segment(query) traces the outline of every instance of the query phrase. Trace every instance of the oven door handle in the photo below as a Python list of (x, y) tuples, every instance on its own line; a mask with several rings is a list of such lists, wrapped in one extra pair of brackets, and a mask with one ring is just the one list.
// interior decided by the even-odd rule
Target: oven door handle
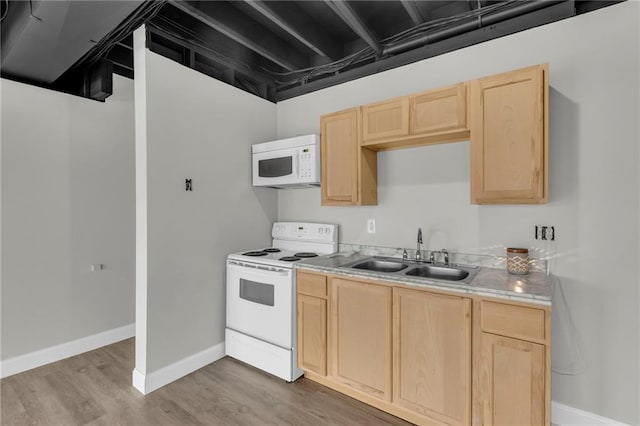
[[(232, 261), (228, 261), (228, 267), (240, 271), (247, 267), (257, 271), (261, 274), (272, 276), (285, 277), (290, 274), (291, 270), (285, 269), (276, 269), (265, 266), (244, 263), (240, 262)], [(248, 272), (253, 272), (252, 270)]]

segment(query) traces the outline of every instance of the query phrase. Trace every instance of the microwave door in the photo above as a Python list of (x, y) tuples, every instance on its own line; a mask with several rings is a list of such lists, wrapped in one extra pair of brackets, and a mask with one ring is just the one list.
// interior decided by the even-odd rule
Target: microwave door
[(259, 186), (280, 185), (284, 185), (296, 182), (298, 174), (299, 165), (295, 150), (291, 149), (281, 150), (253, 154), (253, 184)]

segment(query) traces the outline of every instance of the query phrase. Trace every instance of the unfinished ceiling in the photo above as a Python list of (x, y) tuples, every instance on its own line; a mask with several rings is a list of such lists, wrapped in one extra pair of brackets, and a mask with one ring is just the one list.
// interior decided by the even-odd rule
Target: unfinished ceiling
[(98, 99), (108, 96), (111, 71), (133, 78), (132, 30), (147, 22), (149, 48), (153, 51), (210, 76), (272, 101), (282, 100), (502, 36), (610, 5), (619, 1), (486, 0), (428, 1), (413, 0), (367, 1), (315, 0), (287, 1), (35, 1), (3, 0), (2, 5), (2, 76)]

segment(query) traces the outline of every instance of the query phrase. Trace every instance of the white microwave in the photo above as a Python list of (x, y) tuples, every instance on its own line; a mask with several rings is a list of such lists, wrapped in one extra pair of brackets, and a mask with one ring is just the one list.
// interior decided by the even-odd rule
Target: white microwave
[(252, 145), (252, 164), (253, 186), (263, 186), (277, 188), (295, 188), (315, 186), (320, 186), (320, 158), (319, 139), (317, 135), (312, 134), (280, 140), (256, 144)]

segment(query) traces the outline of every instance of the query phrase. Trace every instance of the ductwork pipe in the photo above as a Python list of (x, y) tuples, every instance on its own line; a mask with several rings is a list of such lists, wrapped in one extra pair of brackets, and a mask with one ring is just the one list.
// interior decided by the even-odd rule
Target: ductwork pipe
[(385, 47), (382, 52), (383, 55), (392, 55), (416, 48), (422, 45), (430, 44), (471, 31), (509, 19), (528, 13), (555, 5), (568, 0), (554, 1), (531, 1), (524, 3), (520, 3), (508, 9), (490, 13), (479, 18), (426, 34)]

